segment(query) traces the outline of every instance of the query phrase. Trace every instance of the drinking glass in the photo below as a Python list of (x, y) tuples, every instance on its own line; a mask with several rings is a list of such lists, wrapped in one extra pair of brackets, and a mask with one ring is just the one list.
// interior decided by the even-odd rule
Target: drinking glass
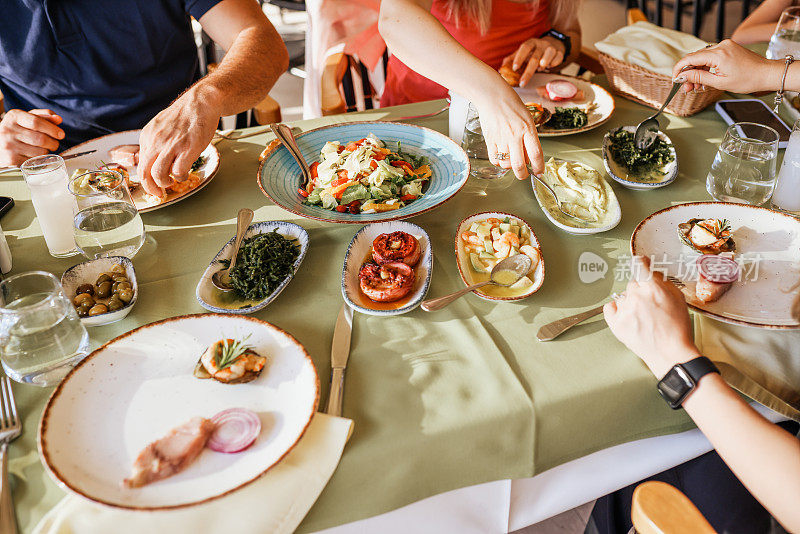
[(493, 165), (489, 160), (489, 156), (486, 144), (482, 132), (478, 112), (471, 102), (468, 108), (467, 118), (462, 143), (462, 147), (470, 159), (470, 176), (475, 178), (484, 179), (495, 179), (504, 176), (509, 170)]
[(794, 123), (790, 138), (788, 142), (771, 201), (771, 208), (796, 216), (800, 216), (800, 119)]
[(779, 21), (773, 34), (770, 40), (766, 55), (767, 59), (784, 59), (786, 55), (791, 55), (800, 60), (800, 7), (789, 7), (782, 12)]
[(776, 169), (779, 135), (774, 129), (760, 124), (742, 122), (729, 126), (716, 155), (707, 178), (707, 190), (714, 200), (750, 204), (756, 206), (762, 205), (770, 199), (775, 185)]
[(49, 253), (55, 257), (68, 257), (78, 253), (71, 229), (72, 223), (72, 198), (68, 189), (68, 178), (64, 161), (60, 156), (53, 154), (31, 158), (24, 162), (20, 167), (31, 194), (31, 198)]
[(66, 297), (58, 280), (49, 272), (36, 271), (14, 275), (0, 282), (0, 360), (6, 375), (16, 381), (45, 387), (57, 384), (88, 352), (89, 340), (88, 334), (70, 300)]
[(121, 172), (110, 170), (86, 172), (73, 177), (69, 183), (69, 190), (75, 198), (73, 222), (74, 239), (80, 251), (89, 259), (111, 256), (124, 256), (133, 258), (144, 242), (145, 234), (143, 222), (133, 202)]

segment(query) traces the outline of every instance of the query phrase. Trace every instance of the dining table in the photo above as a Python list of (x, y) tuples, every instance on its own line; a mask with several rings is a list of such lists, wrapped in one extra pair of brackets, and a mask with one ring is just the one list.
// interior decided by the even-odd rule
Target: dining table
[[(538, 342), (536, 330), (551, 321), (599, 306), (627, 285), (631, 232), (648, 214), (677, 203), (709, 199), (704, 181), (727, 125), (712, 108), (691, 117), (663, 116), (662, 126), (675, 145), (680, 173), (669, 187), (636, 192), (611, 182), (623, 212), (618, 227), (596, 235), (570, 235), (550, 224), (537, 203), (529, 180), (518, 180), (510, 173), (496, 180), (470, 179), (456, 195), (438, 208), (410, 219), (430, 235), (434, 260), (428, 297), (441, 296), (462, 288), (454, 248), (457, 226), (463, 218), (485, 210), (507, 212), (528, 222), (539, 240), (545, 268), (544, 286), (528, 298), (512, 302), (488, 301), (471, 294), (432, 314), (419, 309), (392, 318), (355, 313), (342, 414), (354, 421), (354, 429), (337, 470), (297, 531), (306, 533), (361, 524), (352, 532), (391, 531), (363, 521), (422, 503), (430, 523), (410, 529), (417, 532), (449, 531), (435, 528), (450, 510), (440, 497), (460, 492), (464, 503), (478, 503), (460, 511), (464, 525), (510, 503), (477, 497), (474, 488), (517, 481), (550, 480), (567, 466), (584, 465), (566, 484), (533, 485), (527, 500), (573, 502), (582, 480), (599, 488), (576, 497), (584, 503), (616, 488), (598, 479), (635, 471), (626, 484), (677, 464), (710, 449), (683, 410), (671, 410), (656, 391), (656, 380), (641, 360), (614, 337), (601, 316), (569, 331), (552, 342)], [(260, 153), (273, 138), (272, 133), (218, 142), (222, 165), (213, 180), (199, 192), (175, 204), (142, 215), (147, 234), (145, 244), (133, 259), (140, 293), (132, 312), (119, 322), (89, 329), (92, 349), (140, 325), (175, 316), (205, 313), (195, 297), (195, 287), (212, 258), (234, 234), (238, 209), (252, 208), (256, 221), (292, 221), (309, 231), (310, 247), (293, 280), (273, 303), (253, 315), (290, 333), (308, 349), (321, 381), (321, 408), (328, 396), (332, 331), (342, 304), (342, 264), (348, 244), (361, 225), (327, 223), (297, 216), (272, 203), (258, 188), (257, 173)], [(14, 390), (23, 420), (23, 434), (9, 446), (16, 512), (22, 533), (27, 533), (66, 494), (46, 473), (37, 451), (38, 423), (52, 389), (14, 383)], [(0, 195), (13, 197), (16, 205), (1, 221), (13, 255), (13, 273), (41, 270), (59, 275), (82, 258), (56, 258), (49, 256), (26, 186), (19, 175), (0, 175)], [(616, 110), (608, 122), (598, 128), (574, 135), (541, 139), (545, 157), (580, 159), (602, 170), (602, 136), (613, 127), (638, 124), (653, 110), (616, 96)], [(441, 109), (443, 100), (291, 122), (297, 132), (343, 122), (395, 120)], [(448, 114), (409, 121), (448, 134)], [(396, 532), (410, 526), (397, 517)], [(92, 432), (91, 420), (80, 431)], [(600, 75), (594, 81), (608, 88)]]

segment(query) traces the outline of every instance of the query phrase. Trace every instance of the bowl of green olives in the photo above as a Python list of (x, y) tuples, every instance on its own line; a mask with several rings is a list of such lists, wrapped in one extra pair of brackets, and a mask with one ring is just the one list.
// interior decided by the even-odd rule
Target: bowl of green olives
[(137, 299), (138, 291), (136, 277), (131, 260), (121, 256), (110, 256), (81, 263), (70, 268), (63, 275), (61, 281), (64, 292), (71, 300), (84, 326), (99, 326), (117, 321), (128, 315)]

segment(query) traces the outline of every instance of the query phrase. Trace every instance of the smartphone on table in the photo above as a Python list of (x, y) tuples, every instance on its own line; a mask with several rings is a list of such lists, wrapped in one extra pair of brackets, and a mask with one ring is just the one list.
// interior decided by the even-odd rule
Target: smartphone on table
[[(755, 123), (770, 127), (777, 131), (779, 136), (779, 148), (786, 148), (792, 129), (770, 108), (763, 101), (756, 99), (731, 99), (716, 102), (715, 108), (728, 125), (736, 123), (747, 122)], [(748, 136), (747, 126), (739, 126), (739, 135)]]
[(0, 197), (0, 219), (14, 206), (14, 200), (10, 197)]

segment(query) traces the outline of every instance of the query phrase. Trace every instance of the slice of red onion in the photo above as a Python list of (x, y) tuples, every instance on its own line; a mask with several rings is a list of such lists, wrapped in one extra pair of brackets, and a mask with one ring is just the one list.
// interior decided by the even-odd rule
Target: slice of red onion
[(261, 422), (257, 414), (250, 410), (243, 408), (232, 408), (220, 412), (210, 419), (216, 425), (214, 431), (208, 441), (206, 446), (214, 451), (226, 453), (235, 453), (246, 449), (252, 445), (260, 433), (261, 429)]
[(737, 262), (729, 258), (717, 255), (706, 254), (697, 259), (697, 263), (700, 275), (705, 279), (711, 282), (723, 284), (736, 282), (739, 277), (739, 266)]
[(577, 93), (577, 87), (572, 83), (566, 80), (554, 80), (546, 83), (546, 89), (551, 99), (566, 100), (573, 98)]

